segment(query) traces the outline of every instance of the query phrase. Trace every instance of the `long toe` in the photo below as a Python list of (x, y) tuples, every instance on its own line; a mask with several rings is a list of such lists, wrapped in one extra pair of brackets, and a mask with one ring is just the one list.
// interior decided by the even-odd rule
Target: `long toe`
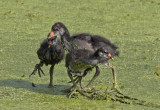
[(75, 94), (78, 89), (77, 87), (75, 88), (76, 87), (72, 88), (70, 94), (69, 92), (68, 98), (71, 98), (76, 96), (76, 94)]

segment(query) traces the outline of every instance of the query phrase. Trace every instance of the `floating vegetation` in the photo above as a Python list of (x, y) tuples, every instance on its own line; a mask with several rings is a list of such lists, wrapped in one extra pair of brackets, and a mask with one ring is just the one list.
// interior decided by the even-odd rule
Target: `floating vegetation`
[(8, 15), (13, 13), (11, 10), (6, 12), (5, 11), (4, 15)]
[(160, 76), (160, 72), (159, 71), (155, 71), (155, 73), (154, 74), (158, 76)]
[(44, 15), (32, 14), (34, 13), (29, 13), (25, 16), (29, 17), (29, 18), (32, 22), (33, 18), (39, 18), (43, 16)]

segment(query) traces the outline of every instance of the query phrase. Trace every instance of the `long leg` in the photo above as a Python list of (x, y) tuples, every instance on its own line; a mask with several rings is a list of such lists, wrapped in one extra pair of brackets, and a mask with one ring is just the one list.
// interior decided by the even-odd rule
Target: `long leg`
[(52, 87), (53, 87), (53, 75), (54, 67), (54, 63), (50, 68), (50, 82), (48, 86), (49, 88)]
[(114, 68), (112, 67), (111, 67), (113, 75), (113, 88), (116, 88), (117, 84), (117, 76)]
[(72, 82), (73, 83), (73, 87), (71, 93), (69, 94), (69, 98), (71, 98), (71, 97), (77, 89), (77, 85), (74, 80), (70, 70), (68, 69), (67, 71), (68, 75)]
[[(81, 84), (82, 76), (76, 76), (76, 78), (72, 80), (77, 84), (79, 83), (81, 88), (82, 88)], [(73, 82), (71, 81), (67, 82), (69, 83)], [(73, 87), (74, 86), (70, 87), (73, 88)]]
[[(76, 84), (80, 83), (79, 84), (82, 90), (81, 80), (82, 82), (82, 77), (85, 77), (88, 72), (88, 71), (92, 70), (92, 68), (88, 68), (83, 72), (85, 73), (81, 76), (78, 76), (73, 80), (77, 83)], [(72, 82), (71, 80), (69, 83)]]
[(79, 83), (81, 88), (82, 88), (81, 84), (82, 76), (77, 76), (74, 80), (77, 86), (78, 82)]
[(70, 70), (68, 68), (67, 72), (70, 79), (73, 84), (73, 87), (76, 87), (77, 86), (74, 79), (73, 78), (73, 77)]
[(96, 72), (92, 79), (91, 80), (86, 87), (89, 87), (93, 82), (99, 75), (100, 74), (100, 70), (98, 66), (96, 66)]
[(81, 84), (82, 78), (83, 77), (85, 77), (87, 75), (88, 71), (92, 70), (92, 68), (87, 68), (84, 72), (83, 76), (79, 76), (78, 79), (79, 77), (77, 84), (79, 81), (79, 84), (82, 90), (82, 88), (83, 88)]
[(82, 79), (82, 75), (81, 78), (80, 76), (78, 81), (81, 89), (83, 88), (81, 84)]
[[(79, 76), (78, 76), (73, 80), (76, 81), (79, 79)], [(67, 82), (70, 83), (72, 83), (72, 81)]]
[(110, 69), (111, 68), (113, 75), (113, 89), (115, 89), (119, 91), (120, 93), (120, 90), (117, 83), (117, 75), (114, 67), (109, 64)]

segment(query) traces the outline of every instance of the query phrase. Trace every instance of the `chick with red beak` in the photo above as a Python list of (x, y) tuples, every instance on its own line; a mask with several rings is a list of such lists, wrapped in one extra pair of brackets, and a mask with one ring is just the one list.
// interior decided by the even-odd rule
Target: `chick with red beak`
[(55, 34), (54, 33), (52, 29), (48, 38), (48, 39), (52, 39), (50, 38), (54, 37)]
[(48, 48), (50, 48), (53, 43), (54, 35), (55, 35), (52, 29), (50, 33), (48, 36), (49, 44)]
[(109, 52), (108, 55), (107, 55), (109, 59), (110, 59), (114, 60), (111, 54)]

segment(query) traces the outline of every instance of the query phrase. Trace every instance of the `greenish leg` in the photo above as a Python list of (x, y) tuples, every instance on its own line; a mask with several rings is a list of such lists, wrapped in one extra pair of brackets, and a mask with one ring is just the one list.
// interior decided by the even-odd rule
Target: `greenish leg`
[(77, 76), (76, 79), (77, 79), (76, 84), (78, 84), (78, 82), (82, 90), (81, 79), (82, 81), (82, 76)]
[(73, 84), (73, 89), (72, 87), (71, 93), (70, 93), (68, 98), (72, 98), (70, 97), (76, 92), (77, 88), (77, 84), (75, 82), (69, 69), (68, 69), (67, 73), (68, 71), (68, 75), (71, 80)]
[(112, 67), (114, 66), (109, 64), (110, 69), (111, 68), (113, 75), (113, 89), (115, 89), (119, 91), (120, 91), (119, 87), (117, 83), (117, 75), (114, 67)]
[(96, 72), (92, 79), (91, 80), (86, 87), (88, 88), (99, 75), (100, 74), (100, 70), (98, 66), (96, 66)]

